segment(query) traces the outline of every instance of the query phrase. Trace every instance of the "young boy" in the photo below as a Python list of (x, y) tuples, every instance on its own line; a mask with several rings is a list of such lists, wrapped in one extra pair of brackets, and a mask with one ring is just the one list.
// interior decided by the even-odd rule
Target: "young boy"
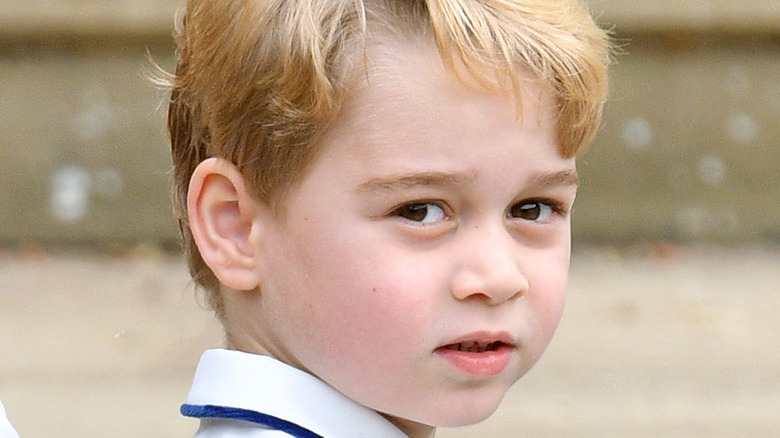
[(575, 155), (595, 136), (605, 95), (609, 57), (607, 38), (575, 0), (189, 0), (180, 26), (178, 67), (171, 79), (169, 126), (175, 170), (175, 203), (194, 280), (203, 286), (227, 333), (227, 348), (205, 352), (182, 414), (202, 419), (198, 437), (431, 437), (437, 426), (460, 426), (482, 421), (496, 409), (509, 387), (534, 365), (552, 337), (563, 308), (570, 251), (570, 214), (577, 187)]

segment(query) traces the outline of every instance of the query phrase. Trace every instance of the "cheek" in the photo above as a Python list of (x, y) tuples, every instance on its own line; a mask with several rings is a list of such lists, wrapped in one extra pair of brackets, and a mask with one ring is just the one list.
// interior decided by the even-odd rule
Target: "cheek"
[[(305, 315), (308, 334), (303, 341), (320, 355), (354, 359), (375, 354), (379, 351), (387, 352), (407, 343), (424, 330), (431, 303), (423, 292), (432, 289), (431, 276), (420, 272), (420, 266), (401, 262), (405, 258), (395, 256), (388, 247), (372, 246), (371, 239), (353, 237), (349, 238), (334, 236), (330, 238), (309, 237), (306, 245), (296, 245), (299, 249), (289, 262), (288, 268), (295, 266), (288, 276), (287, 288), (297, 288), (293, 293), (306, 295), (298, 298), (307, 303), (294, 313)], [(358, 246), (350, 242), (362, 242)]]
[(547, 258), (540, 258), (533, 275), (529, 279), (531, 289), (528, 296), (523, 298), (528, 299), (531, 312), (529, 317), (534, 319), (538, 332), (537, 354), (541, 355), (554, 334), (562, 315), (567, 291), (569, 259), (567, 255), (554, 254)]
[[(325, 290), (317, 291), (318, 296), (310, 311), (309, 327), (295, 345), (299, 359), (310, 371), (349, 397), (371, 406), (382, 406), (387, 402), (389, 387), (402, 392), (411, 390), (407, 384), (417, 372), (415, 366), (425, 362), (424, 354), (433, 349), (424, 344), (431, 320), (431, 303), (417, 297), (421, 286), (407, 270), (406, 275), (398, 275), (404, 269), (391, 269), (386, 266), (375, 266), (370, 270), (362, 263), (355, 263), (351, 268), (358, 267), (362, 272), (350, 281), (332, 281)], [(347, 268), (346, 263), (337, 264), (339, 269)], [(321, 278), (322, 283), (328, 278)]]
[(320, 322), (336, 335), (347, 336), (371, 345), (377, 342), (390, 343), (403, 341), (408, 342), (408, 332), (420, 330), (431, 303), (427, 302), (422, 292), (431, 288), (414, 271), (401, 267), (380, 263), (366, 263), (370, 256), (362, 258), (347, 260), (343, 259), (329, 270), (327, 275), (313, 278), (315, 285), (321, 286), (315, 305), (320, 309), (311, 309), (322, 317)]

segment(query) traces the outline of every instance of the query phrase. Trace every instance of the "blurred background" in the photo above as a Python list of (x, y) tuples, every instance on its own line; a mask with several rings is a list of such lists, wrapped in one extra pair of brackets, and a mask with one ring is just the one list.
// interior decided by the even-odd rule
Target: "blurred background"
[[(620, 50), (613, 72), (613, 89), (600, 136), (579, 163), (582, 182), (574, 218), (574, 251), (569, 304), (558, 334), (541, 364), (513, 389), (502, 408), (486, 423), (466, 429), (441, 431), (440, 437), (592, 437), (596, 436), (667, 437), (780, 437), (780, 103), (780, 0), (589, 0), (588, 5), (603, 25), (612, 29)], [(165, 95), (149, 83), (150, 57), (170, 71), (173, 62), (172, 23), (177, 0), (0, 0), (0, 251), (0, 396), (22, 437), (189, 436), (197, 423), (177, 414), (202, 349), (222, 344), (218, 324), (202, 305), (177, 252), (178, 236), (168, 197), (168, 171), (171, 165), (164, 127)]]

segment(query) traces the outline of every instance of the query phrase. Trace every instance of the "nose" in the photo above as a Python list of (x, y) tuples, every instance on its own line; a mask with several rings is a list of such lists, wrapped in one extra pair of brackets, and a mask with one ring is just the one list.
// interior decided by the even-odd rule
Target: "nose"
[(462, 301), (470, 299), (482, 299), (491, 305), (497, 305), (522, 296), (528, 292), (529, 286), (527, 278), (523, 275), (519, 260), (519, 244), (502, 225), (492, 229), (482, 228), (472, 230), (471, 235), (463, 238), (458, 249), (462, 255), (456, 271), (451, 280), (450, 288), (453, 296), (457, 299)]

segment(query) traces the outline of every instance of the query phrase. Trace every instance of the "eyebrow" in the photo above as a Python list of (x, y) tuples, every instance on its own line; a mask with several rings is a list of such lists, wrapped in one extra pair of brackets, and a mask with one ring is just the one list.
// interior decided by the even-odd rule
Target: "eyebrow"
[[(391, 191), (400, 190), (420, 186), (435, 186), (440, 187), (457, 185), (475, 179), (475, 174), (426, 171), (392, 175), (373, 178), (360, 184), (357, 188), (356, 192)], [(530, 180), (529, 185), (535, 187), (559, 187), (578, 186), (579, 178), (575, 169), (567, 169), (554, 172), (545, 172), (533, 175)]]
[(357, 188), (357, 192), (384, 191), (392, 191), (402, 189), (406, 189), (418, 186), (449, 186), (456, 185), (475, 178), (475, 175), (463, 173), (455, 173), (432, 171), (416, 172), (405, 174), (399, 174), (373, 178), (360, 184)]
[(533, 176), (531, 179), (530, 185), (540, 187), (554, 187), (579, 186), (579, 178), (576, 169), (566, 169), (561, 171), (546, 173), (541, 173)]

